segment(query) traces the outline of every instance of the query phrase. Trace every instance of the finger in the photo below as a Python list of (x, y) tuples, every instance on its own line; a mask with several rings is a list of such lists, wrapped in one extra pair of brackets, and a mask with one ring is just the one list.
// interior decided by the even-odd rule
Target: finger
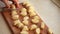
[(18, 7), (16, 8), (20, 8), (18, 1), (19, 0), (13, 0), (14, 4)]
[(10, 6), (8, 2), (10, 0), (2, 0), (5, 4), (7, 8), (10, 8)]

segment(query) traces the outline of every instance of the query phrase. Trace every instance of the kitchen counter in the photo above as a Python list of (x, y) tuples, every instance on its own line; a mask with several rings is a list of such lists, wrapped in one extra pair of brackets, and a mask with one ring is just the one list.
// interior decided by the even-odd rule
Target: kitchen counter
[[(54, 34), (60, 34), (60, 8), (59, 8), (49, 0), (30, 0), (29, 2), (35, 7), (36, 11), (38, 14), (46, 24), (46, 25), (52, 29)], [(3, 18), (1, 14), (0, 15), (0, 34), (11, 34), (11, 32), (9, 28), (8, 27), (8, 26)], [(21, 1), (22, 0), (20, 0), (20, 1)], [(0, 3), (0, 5), (1, 5), (1, 4)]]

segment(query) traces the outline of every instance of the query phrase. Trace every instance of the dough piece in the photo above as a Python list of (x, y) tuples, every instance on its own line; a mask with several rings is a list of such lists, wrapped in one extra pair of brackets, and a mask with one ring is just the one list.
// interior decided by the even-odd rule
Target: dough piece
[(16, 25), (22, 22), (19, 20), (15, 20), (14, 23), (14, 25)]
[(34, 12), (29, 12), (30, 17), (35, 16), (37, 14)]
[(27, 12), (27, 9), (26, 8), (22, 8), (21, 11), (22, 12)]
[(26, 16), (22, 19), (27, 20), (30, 18), (27, 16)]
[[(35, 10), (33, 6), (29, 6), (28, 8), (29, 12), (36, 11)], [(30, 10), (31, 10), (32, 11), (30, 11)]]
[(17, 20), (15, 19), (19, 19), (19, 15), (14, 15), (13, 14), (12, 19)]
[(27, 14), (27, 10), (24, 8), (21, 9), (21, 14), (22, 16), (26, 16)]
[(39, 17), (38, 16), (34, 16), (34, 18), (32, 20), (33, 23), (39, 23)]
[(18, 28), (24, 27), (23, 22), (22, 24), (20, 20), (15, 20), (14, 23), (15, 26), (20, 27)]
[(29, 21), (28, 20), (24, 20), (22, 23), (26, 25), (30, 24), (29, 23)]
[(29, 34), (29, 32), (27, 31), (24, 31), (20, 32), (20, 34)]
[(33, 7), (29, 7), (28, 11), (30, 16), (35, 16), (36, 14), (36, 12), (35, 12)]
[(35, 19), (39, 19), (39, 16), (34, 16)]
[(36, 28), (36, 34), (40, 34), (40, 28)]
[(37, 25), (33, 24), (32, 26), (31, 24), (30, 30), (33, 30), (37, 28)]
[(48, 30), (49, 34), (52, 34), (53, 33), (51, 29), (49, 28)]
[(26, 26), (24, 26), (22, 30), (24, 31), (28, 31), (30, 29)]
[(41, 24), (41, 28), (44, 29), (45, 27), (45, 23), (43, 21)]
[(17, 12), (16, 11), (12, 11), (12, 16), (17, 15)]
[(25, 26), (24, 25), (23, 23), (19, 23), (18, 25), (17, 23), (17, 27), (21, 28)]

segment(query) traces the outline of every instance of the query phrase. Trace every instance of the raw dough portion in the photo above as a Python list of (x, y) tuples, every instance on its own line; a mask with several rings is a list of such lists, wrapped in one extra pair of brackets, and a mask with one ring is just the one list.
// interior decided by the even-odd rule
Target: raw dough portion
[(41, 24), (41, 28), (44, 29), (45, 27), (45, 23), (43, 21)]
[(27, 14), (27, 10), (24, 8), (21, 9), (21, 14), (22, 16), (26, 16)]
[(17, 15), (17, 11), (13, 10), (15, 11), (12, 11), (12, 16)]
[(29, 30), (28, 26), (24, 26), (22, 30), (24, 31), (28, 31)]
[(31, 24), (30, 30), (33, 30), (37, 28), (37, 25), (33, 24), (32, 26)]
[(36, 28), (36, 34), (40, 34), (40, 28)]
[(28, 20), (24, 20), (22, 23), (26, 25), (30, 24), (29, 23), (29, 21)]
[(12, 19), (17, 20), (15, 19), (19, 19), (19, 15), (14, 15), (13, 14)]
[(49, 34), (52, 34), (53, 33), (51, 29), (49, 28), (48, 30)]
[(19, 33), (21, 34), (29, 34), (28, 31), (23, 31), (21, 32)]
[(39, 17), (38, 16), (34, 16), (32, 20), (33, 23), (39, 23)]
[(15, 20), (14, 23), (14, 25), (16, 25), (22, 22), (19, 20)]
[(29, 18), (30, 17), (26, 16), (22, 19), (24, 20), (28, 20)]
[(36, 14), (36, 13), (33, 7), (30, 6), (28, 10), (30, 17), (37, 15)]
[(24, 27), (23, 22), (22, 24), (20, 20), (15, 20), (14, 23), (15, 26), (20, 27), (18, 28)]

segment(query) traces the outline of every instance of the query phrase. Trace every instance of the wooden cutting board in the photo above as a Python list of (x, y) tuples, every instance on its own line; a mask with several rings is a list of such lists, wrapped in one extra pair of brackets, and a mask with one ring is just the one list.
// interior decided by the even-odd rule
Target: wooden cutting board
[[(13, 34), (20, 34), (20, 29), (18, 28), (13, 25), (13, 21), (11, 17), (11, 10), (5, 9), (7, 10), (5, 10), (2, 12), (1, 12), (4, 18), (10, 29), (12, 33)], [(42, 31), (41, 29), (41, 34), (50, 34), (48, 32), (48, 28), (45, 24), (45, 27)], [(40, 22), (44, 22), (43, 21), (40, 17)], [(37, 24), (40, 25), (41, 25), (41, 23)], [(20, 17), (21, 17), (21, 16), (20, 15)], [(32, 34), (32, 33), (31, 32), (31, 34)]]

